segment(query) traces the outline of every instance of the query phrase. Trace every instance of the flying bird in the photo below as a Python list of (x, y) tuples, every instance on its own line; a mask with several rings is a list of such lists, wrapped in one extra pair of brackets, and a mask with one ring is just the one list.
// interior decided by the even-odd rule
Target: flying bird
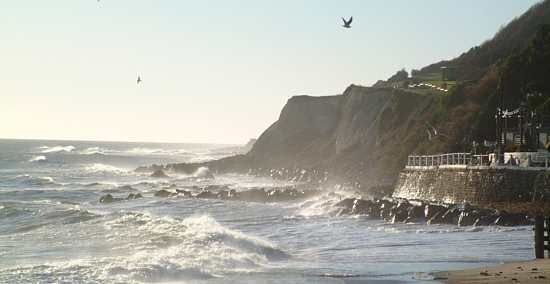
[(351, 24), (353, 20), (353, 16), (352, 18), (351, 16), (349, 20), (347, 20), (343, 18), (342, 19), (344, 23), (343, 27), (346, 28), (351, 28)]
[(137, 83), (138, 84), (140, 84), (142, 81), (139, 75), (138, 74)]

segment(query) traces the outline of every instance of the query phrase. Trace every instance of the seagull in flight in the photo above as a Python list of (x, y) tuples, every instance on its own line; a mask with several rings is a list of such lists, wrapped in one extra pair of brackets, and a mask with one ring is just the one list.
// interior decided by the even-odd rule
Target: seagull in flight
[(138, 74), (137, 83), (138, 84), (140, 84), (142, 81), (139, 75)]
[(347, 20), (344, 18), (342, 18), (342, 19), (344, 23), (343, 27), (346, 28), (351, 28), (351, 24), (353, 20), (353, 16), (352, 18), (351, 16), (349, 20)]

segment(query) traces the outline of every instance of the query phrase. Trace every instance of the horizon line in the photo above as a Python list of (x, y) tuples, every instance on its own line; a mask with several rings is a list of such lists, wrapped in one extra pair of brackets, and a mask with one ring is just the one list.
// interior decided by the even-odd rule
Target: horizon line
[(234, 146), (242, 145), (246, 145), (246, 143), (226, 143), (228, 142), (220, 143), (214, 143), (210, 142), (206, 143), (202, 142), (173, 142), (151, 141), (134, 141), (112, 140), (88, 139), (71, 139), (63, 138), (59, 139), (55, 138), (22, 138), (4, 137), (0, 137), (0, 140), (12, 140), (35, 141), (50, 141), (54, 142), (61, 141), (68, 142), (66, 141), (75, 142), (92, 142), (115, 143), (141, 143), (164, 144), (190, 144), (211, 145)]

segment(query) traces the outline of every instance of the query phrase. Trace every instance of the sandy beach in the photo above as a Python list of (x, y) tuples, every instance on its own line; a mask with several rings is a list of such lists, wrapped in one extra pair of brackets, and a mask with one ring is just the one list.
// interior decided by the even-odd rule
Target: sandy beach
[(442, 281), (448, 283), (463, 283), (467, 284), (496, 283), (550, 283), (550, 259), (546, 259), (542, 260), (537, 260), (526, 262), (519, 262), (509, 263), (497, 266), (487, 267), (456, 271), (434, 273), (434, 280)]

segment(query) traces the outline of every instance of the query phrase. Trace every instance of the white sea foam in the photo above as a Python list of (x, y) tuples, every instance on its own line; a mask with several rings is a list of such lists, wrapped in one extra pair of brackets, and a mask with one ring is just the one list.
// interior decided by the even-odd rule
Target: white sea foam
[(39, 148), (42, 149), (41, 153), (47, 153), (66, 152), (70, 152), (74, 150), (75, 148), (74, 146), (70, 145), (68, 146), (57, 146), (53, 147), (43, 146)]
[(126, 174), (130, 173), (130, 171), (110, 165), (98, 163), (94, 163), (94, 164), (87, 165), (84, 167), (84, 171), (88, 173), (111, 173), (122, 174)]
[[(270, 258), (284, 256), (285, 254), (267, 241), (229, 229), (221, 225), (209, 216), (190, 217), (183, 220), (179, 220), (167, 217), (157, 218), (146, 215), (139, 214), (125, 216), (107, 224), (111, 228), (121, 229), (135, 237), (142, 239), (141, 248), (140, 252), (128, 257), (119, 260), (108, 267), (109, 272), (122, 271), (131, 275), (135, 279), (143, 281), (159, 281), (158, 274), (173, 275), (183, 271), (199, 271), (208, 275), (212, 275), (229, 271), (250, 271), (267, 264)], [(134, 230), (123, 230), (129, 225), (133, 226)]]
[(260, 270), (269, 264), (270, 259), (288, 256), (268, 241), (227, 228), (208, 216), (191, 217), (181, 220), (168, 217), (156, 217), (146, 214), (127, 213), (104, 224), (108, 232), (112, 232), (107, 238), (107, 243), (119, 243), (127, 247), (116, 247), (114, 251), (125, 252), (114, 256), (68, 261), (0, 270), (0, 281), (47, 282), (55, 281), (112, 283), (119, 282), (158, 282), (203, 280), (229, 272), (243, 273)]
[(47, 160), (47, 157), (42, 155), (38, 156), (35, 156), (28, 161), (30, 162), (42, 162)]

